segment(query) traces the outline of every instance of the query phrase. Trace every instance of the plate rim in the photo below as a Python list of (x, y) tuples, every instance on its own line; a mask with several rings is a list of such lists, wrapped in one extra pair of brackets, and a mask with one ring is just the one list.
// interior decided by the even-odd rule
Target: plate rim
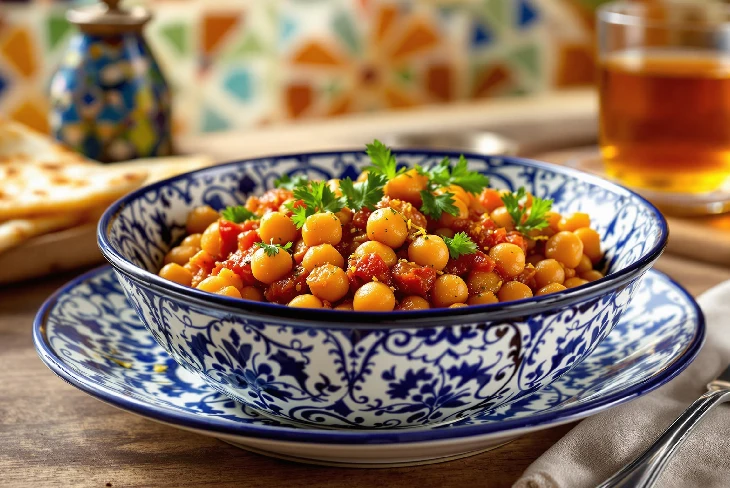
[(516, 419), (479, 425), (456, 426), (442, 429), (342, 430), (246, 424), (213, 417), (204, 417), (191, 413), (177, 411), (125, 396), (94, 383), (68, 366), (52, 349), (47, 340), (45, 326), (49, 313), (60, 297), (73, 288), (101, 274), (115, 272), (111, 266), (104, 265), (86, 272), (68, 282), (47, 298), (38, 311), (33, 322), (33, 342), (41, 361), (60, 378), (95, 398), (118, 408), (161, 422), (182, 428), (208, 432), (210, 435), (221, 434), (309, 444), (377, 445), (452, 440), (493, 435), (505, 435), (511, 432), (537, 427), (545, 428), (584, 418), (648, 393), (665, 384), (687, 368), (696, 357), (705, 341), (706, 331), (705, 317), (698, 303), (687, 290), (665, 273), (652, 269), (647, 272), (659, 275), (685, 297), (696, 312), (697, 320), (694, 336), (686, 348), (676, 356), (655, 375), (620, 391), (554, 412), (549, 412)]

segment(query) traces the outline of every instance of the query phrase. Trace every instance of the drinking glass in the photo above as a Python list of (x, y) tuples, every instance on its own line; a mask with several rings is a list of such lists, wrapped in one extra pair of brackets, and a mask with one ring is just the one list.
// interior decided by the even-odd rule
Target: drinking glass
[(730, 6), (714, 2), (643, 2), (619, 1), (603, 5), (598, 11), (598, 43), (600, 78), (600, 147), (607, 175), (637, 190), (671, 213), (719, 213), (730, 209)]

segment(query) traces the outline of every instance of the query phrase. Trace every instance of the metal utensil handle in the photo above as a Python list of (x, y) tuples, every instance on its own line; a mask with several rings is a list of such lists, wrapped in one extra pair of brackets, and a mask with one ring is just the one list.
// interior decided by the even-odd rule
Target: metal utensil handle
[(653, 445), (648, 448), (643, 454), (598, 486), (598, 488), (614, 488), (618, 487), (649, 488), (654, 485), (662, 471), (679, 446), (685, 441), (691, 431), (708, 412), (718, 405), (730, 400), (730, 390), (726, 389), (715, 391), (710, 391), (701, 396), (686, 409), (670, 426)]

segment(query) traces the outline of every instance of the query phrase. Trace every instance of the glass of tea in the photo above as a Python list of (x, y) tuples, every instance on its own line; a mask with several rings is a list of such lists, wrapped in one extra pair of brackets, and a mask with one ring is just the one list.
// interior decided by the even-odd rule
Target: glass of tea
[(639, 191), (669, 212), (686, 214), (717, 213), (730, 210), (730, 5), (706, 1), (698, 2), (656, 1), (621, 1), (603, 5), (598, 11), (598, 40), (600, 75), (600, 147), (607, 175)]

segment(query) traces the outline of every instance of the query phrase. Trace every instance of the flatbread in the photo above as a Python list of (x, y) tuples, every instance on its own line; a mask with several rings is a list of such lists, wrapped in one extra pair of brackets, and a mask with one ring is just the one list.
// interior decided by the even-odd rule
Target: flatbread
[(26, 219), (17, 219), (4, 222), (0, 222), (0, 253), (19, 245), (33, 237), (61, 230), (72, 227), (80, 223), (84, 219), (84, 215), (74, 214), (66, 214)]
[(83, 211), (118, 198), (143, 184), (148, 175), (147, 171), (141, 168), (132, 169), (115, 165), (63, 164), (58, 163), (30, 164), (15, 162), (10, 162), (0, 165), (0, 221), (22, 218)]
[(213, 165), (214, 161), (212, 157), (201, 155), (187, 155), (185, 156), (176, 156), (153, 158), (144, 158), (118, 163), (114, 163), (109, 167), (120, 168), (125, 168), (134, 171), (141, 169), (148, 171), (148, 176), (144, 182), (144, 186), (173, 176)]
[(0, 166), (10, 163), (41, 164), (51, 163), (64, 165), (69, 164), (100, 164), (74, 152), (45, 134), (39, 133), (20, 123), (0, 119)]

